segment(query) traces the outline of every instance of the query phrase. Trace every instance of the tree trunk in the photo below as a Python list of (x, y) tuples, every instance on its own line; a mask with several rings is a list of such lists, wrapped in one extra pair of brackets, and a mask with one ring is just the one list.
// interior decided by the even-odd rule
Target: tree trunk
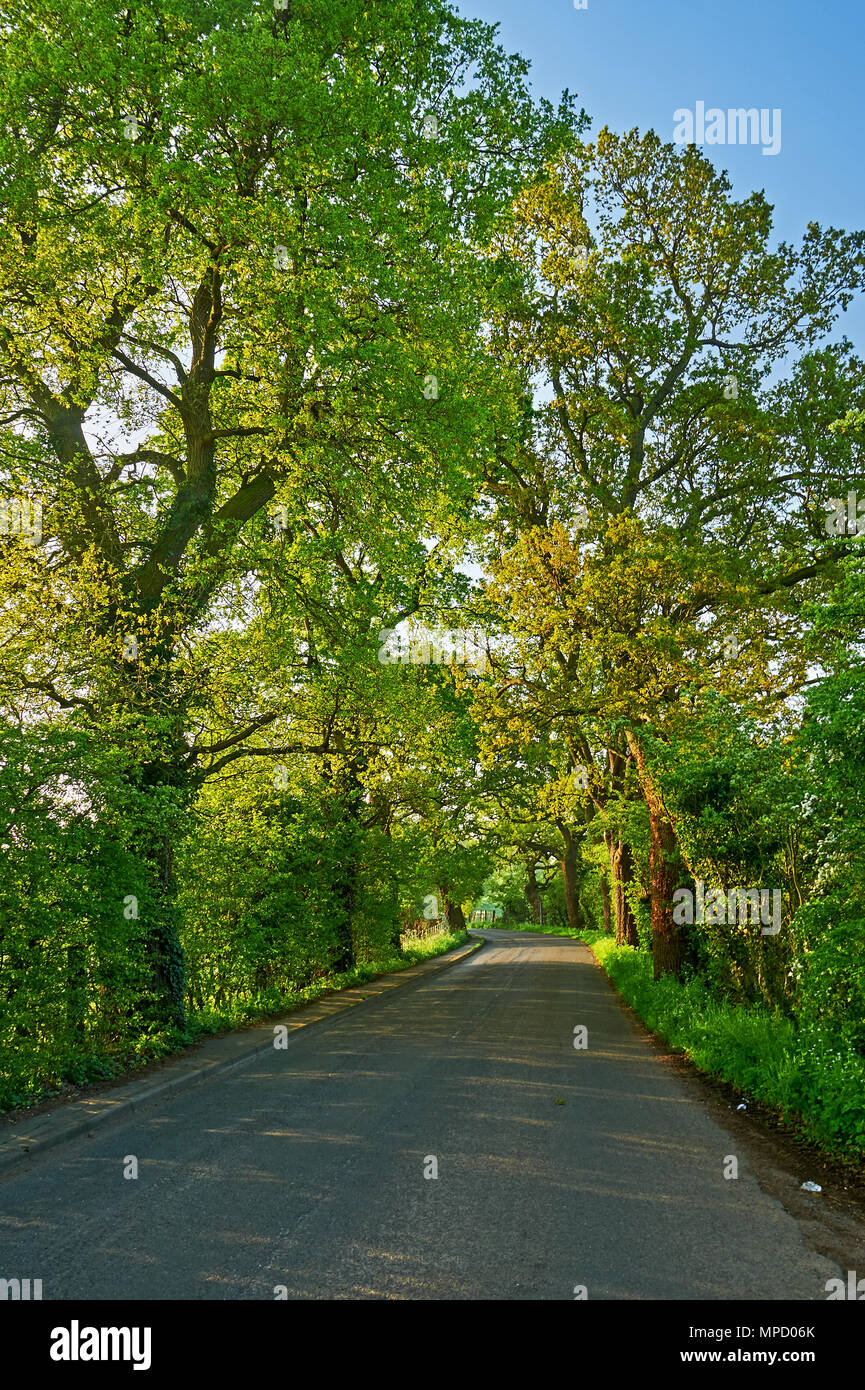
[(185, 993), (186, 980), (185, 961), (180, 937), (173, 846), (170, 834), (156, 833), (147, 846), (144, 855), (152, 888), (152, 896), (146, 912), (144, 942), (151, 974), (152, 1006), (147, 1012), (155, 1022), (184, 1031), (186, 1024)]
[(689, 940), (687, 926), (674, 924), (672, 917), (672, 896), (681, 876), (675, 868), (676, 839), (670, 823), (662, 815), (652, 813), (650, 808), (652, 839), (650, 854), (650, 874), (652, 886), (652, 903), (651, 914), (653, 947), (654, 977), (656, 981), (668, 972), (679, 978), (688, 952)]
[(537, 925), (541, 918), (541, 897), (536, 878), (534, 862), (527, 862), (526, 867), (527, 883), (526, 881), (525, 895), (530, 907), (532, 921)]
[(344, 851), (344, 857), (340, 865), (341, 873), (336, 889), (341, 909), (336, 918), (336, 947), (331, 969), (338, 974), (346, 973), (355, 968), (356, 962), (353, 927), (358, 894), (359, 865), (351, 849)]
[(70, 945), (66, 949), (66, 1024), (69, 1035), (80, 1040), (85, 1032), (85, 1020), (88, 997), (88, 984), (85, 949), (80, 945)]
[(604, 931), (608, 934), (612, 934), (611, 917), (611, 900), (609, 884), (605, 873), (602, 873), (599, 880), (603, 911)]
[[(142, 680), (137, 653), (123, 655), (118, 667), (118, 685), (112, 693), (116, 714), (126, 716), (142, 747), (148, 748), (148, 761), (130, 770), (129, 778), (137, 794), (137, 814), (130, 831), (129, 852), (137, 862), (146, 893), (141, 920), (141, 936), (150, 977), (147, 998), (137, 1005), (134, 1011), (160, 1031), (165, 1028), (186, 1031), (186, 970), (181, 938), (174, 853), (194, 791), (188, 764), (188, 747), (184, 738), (185, 716), (172, 662), (172, 632), (167, 626), (163, 634), (147, 647), (149, 662), (146, 680)], [(140, 909), (126, 902), (141, 890), (131, 887), (123, 891), (124, 915), (135, 921)], [(130, 623), (130, 639), (136, 629), (136, 622)], [(167, 720), (165, 710), (173, 711)]]
[(449, 932), (456, 933), (466, 932), (466, 920), (461, 905), (451, 897), (449, 885), (437, 885), (443, 916)]
[(627, 888), (633, 881), (633, 855), (630, 847), (626, 842), (616, 839), (612, 832), (607, 832), (605, 836), (610, 860), (616, 921), (616, 945), (640, 946), (636, 921), (627, 897)]
[(665, 806), (657, 780), (650, 770), (642, 748), (634, 734), (628, 730), (628, 739), (635, 761), (649, 812), (651, 835), (650, 862), (652, 946), (655, 981), (668, 973), (680, 977), (689, 947), (688, 926), (673, 923), (672, 895), (681, 880), (681, 864), (674, 827)]
[(339, 846), (339, 876), (335, 885), (335, 892), (340, 908), (335, 918), (336, 946), (330, 968), (337, 974), (344, 974), (354, 969), (357, 963), (354, 928), (360, 887), (360, 820), (363, 792), (356, 765), (335, 758), (331, 766), (323, 770), (324, 779), (335, 791), (335, 823)]
[(402, 949), (402, 937), (404, 928), (399, 912), (399, 899), (398, 886), (392, 882), (390, 905), (390, 916), (389, 945), (399, 953)]
[(581, 930), (583, 926), (579, 903), (578, 859), (579, 841), (573, 837), (567, 827), (559, 824), (559, 830), (564, 842), (564, 853), (561, 861), (564, 883), (565, 898), (569, 927), (575, 930)]

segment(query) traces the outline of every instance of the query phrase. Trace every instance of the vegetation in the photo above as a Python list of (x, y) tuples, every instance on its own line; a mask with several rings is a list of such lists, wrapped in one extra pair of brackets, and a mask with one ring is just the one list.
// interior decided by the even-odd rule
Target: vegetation
[(0, 1030), (2, 1107), (117, 1069), (402, 959), (411, 924), (435, 920), (458, 940), (472, 905), (486, 897), (506, 915), (614, 941), (611, 965), (645, 1013), (708, 1065), (745, 1078), (760, 1038), (768, 1053), (748, 1085), (812, 1117), (826, 1143), (862, 1148), (861, 1072), (865, 1057), (865, 920), (863, 767), (865, 588), (857, 498), (865, 492), (865, 375), (837, 320), (865, 279), (865, 235), (810, 224), (798, 248), (772, 240), (772, 210), (761, 193), (742, 199), (697, 148), (665, 146), (653, 132), (589, 136), (589, 120), (566, 92), (556, 110), (529, 95), (526, 62), (502, 51), (490, 26), (460, 18), (444, 0), (296, 0), (279, 9), (261, 0), (154, 0), (120, 12), (103, 1), (6, 0), (1, 55), (3, 229), (0, 233)]

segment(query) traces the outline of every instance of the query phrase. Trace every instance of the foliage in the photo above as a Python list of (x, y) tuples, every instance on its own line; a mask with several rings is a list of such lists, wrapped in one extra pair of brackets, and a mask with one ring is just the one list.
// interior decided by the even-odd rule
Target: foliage
[(865, 1055), (837, 1047), (828, 1035), (802, 1034), (790, 1019), (759, 1007), (731, 1004), (719, 998), (696, 976), (680, 982), (669, 975), (653, 982), (649, 956), (630, 947), (619, 947), (600, 932), (588, 937), (590, 945), (627, 1001), (652, 1030), (706, 1072), (734, 1084), (747, 1097), (770, 1108), (829, 1149), (861, 1159), (865, 1152), (865, 1117), (860, 1100), (865, 1079)]
[[(436, 915), (455, 939), (479, 894), (501, 903), (507, 925), (544, 918), (560, 933), (601, 930), (612, 970), (648, 1018), (704, 1065), (810, 1124), (827, 1142), (862, 1147), (861, 1104), (853, 1099), (865, 1056), (865, 568), (845, 507), (865, 486), (865, 372), (849, 341), (830, 341), (839, 315), (865, 282), (865, 234), (809, 224), (799, 246), (772, 242), (772, 209), (759, 192), (742, 199), (695, 146), (678, 151), (651, 132), (586, 136), (587, 120), (567, 92), (556, 109), (529, 96), (526, 63), (441, 0), (309, 0), (275, 11), (262, 0), (151, 0), (125, 11), (100, 0), (7, 0), (0, 54), (0, 486), (6, 522), (0, 531), (0, 1036), (5, 1066), (0, 1107), (133, 1065), (196, 1036), (414, 957), (405, 925)], [(781, 892), (784, 929), (674, 920), (674, 894), (701, 885)], [(477, 631), (482, 662), (431, 659), (421, 628)], [(397, 660), (387, 643), (414, 628)], [(38, 504), (39, 536), (21, 521)]]

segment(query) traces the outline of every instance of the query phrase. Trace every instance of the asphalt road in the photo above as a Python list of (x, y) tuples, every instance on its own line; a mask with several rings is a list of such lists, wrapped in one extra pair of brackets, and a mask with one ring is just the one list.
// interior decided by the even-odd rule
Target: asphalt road
[[(258, 1056), (224, 1074), (46, 1153), (0, 1180), (0, 1275), (43, 1279), (43, 1299), (272, 1299), (284, 1290), (294, 1298), (570, 1299), (584, 1286), (588, 1299), (826, 1300), (825, 1282), (843, 1271), (808, 1247), (800, 1225), (761, 1185), (741, 1153), (737, 1180), (723, 1176), (736, 1152), (735, 1121), (721, 1125), (631, 1021), (587, 950), (575, 941), (490, 930), (486, 947), (466, 961), (292, 1035), (287, 1048)], [(587, 1048), (573, 1047), (577, 1026), (587, 1028)], [(138, 1160), (138, 1179), (123, 1178), (132, 1155)]]

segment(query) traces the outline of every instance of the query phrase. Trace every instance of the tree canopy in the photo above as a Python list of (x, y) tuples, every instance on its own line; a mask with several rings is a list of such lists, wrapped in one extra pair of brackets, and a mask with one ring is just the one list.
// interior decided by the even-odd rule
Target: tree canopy
[[(783, 1012), (819, 1048), (862, 1049), (861, 891), (854, 873), (863, 815), (854, 739), (861, 721), (862, 589), (859, 493), (865, 494), (865, 374), (838, 321), (865, 279), (865, 234), (808, 224), (799, 245), (777, 243), (766, 196), (735, 197), (730, 181), (697, 148), (668, 146), (653, 132), (597, 133), (568, 92), (556, 108), (531, 96), (526, 60), (503, 51), (491, 26), (462, 18), (443, 0), (390, 0), (390, 4), (157, 0), (132, 8), (7, 0), (0, 39), (0, 492), (0, 807), (4, 864), (0, 924), (6, 1107), (175, 1047), (201, 1030), (276, 1010), (288, 999), (404, 957), (426, 921), (458, 936), (476, 903), (494, 899), (511, 919), (605, 932), (652, 958), (654, 977), (696, 978), (733, 1003)], [(780, 894), (783, 929), (677, 913), (677, 901), (706, 892)]]

